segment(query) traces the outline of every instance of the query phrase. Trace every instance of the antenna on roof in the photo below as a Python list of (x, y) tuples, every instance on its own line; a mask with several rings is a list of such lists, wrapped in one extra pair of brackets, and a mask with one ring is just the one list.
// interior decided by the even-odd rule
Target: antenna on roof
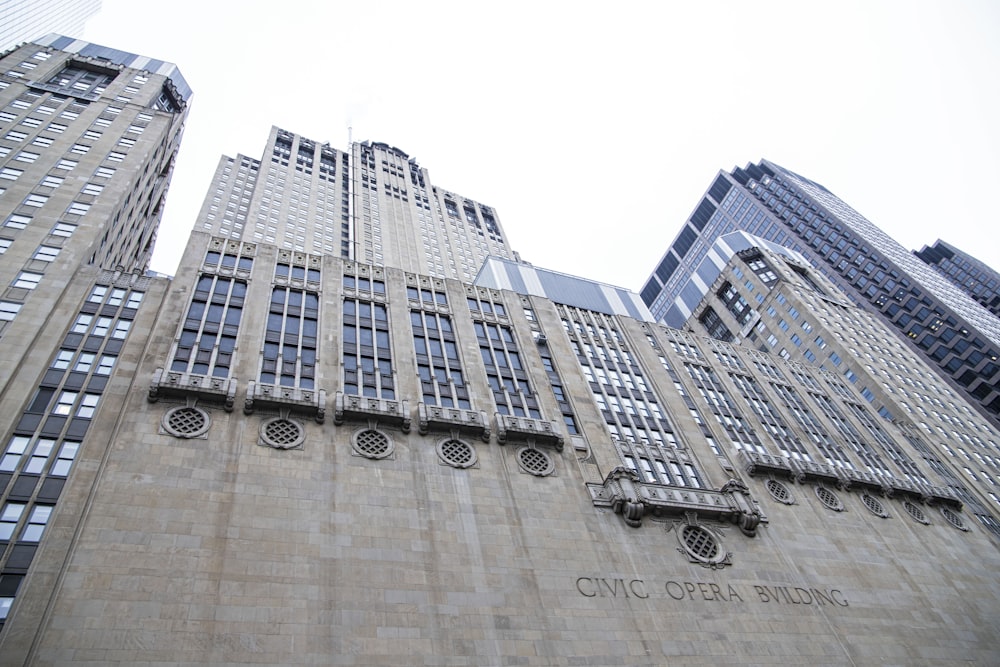
[(352, 130), (353, 130), (352, 126), (348, 126), (348, 145), (349, 149), (353, 145), (352, 134)]

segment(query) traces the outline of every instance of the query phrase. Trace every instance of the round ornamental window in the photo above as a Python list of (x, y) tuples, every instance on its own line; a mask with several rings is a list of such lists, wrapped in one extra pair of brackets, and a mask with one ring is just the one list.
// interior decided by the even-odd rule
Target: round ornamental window
[(280, 449), (289, 449), (297, 447), (303, 443), (305, 436), (305, 430), (298, 422), (284, 418), (273, 418), (262, 423), (259, 431), (262, 442), (269, 446)]
[(862, 495), (862, 500), (867, 509), (873, 514), (883, 518), (887, 518), (888, 514), (881, 502), (875, 497), (866, 493)]
[(833, 511), (843, 511), (844, 507), (837, 495), (835, 494), (827, 488), (819, 485), (815, 490), (817, 496), (823, 504)]
[(391, 455), (395, 449), (392, 440), (384, 433), (380, 431), (372, 429), (366, 429), (357, 432), (353, 438), (353, 447), (355, 452), (361, 456), (372, 459), (383, 459)]
[(549, 476), (554, 470), (554, 465), (552, 460), (547, 453), (530, 447), (523, 447), (518, 450), (516, 455), (518, 463), (524, 471), (537, 476)]
[(198, 437), (206, 433), (210, 425), (210, 420), (207, 412), (195, 407), (177, 407), (166, 411), (161, 423), (164, 429), (170, 434), (179, 438), (193, 438)]
[(477, 456), (475, 451), (472, 446), (462, 440), (452, 439), (448, 439), (441, 442), (437, 445), (437, 452), (439, 457), (445, 464), (459, 468), (467, 468), (473, 466), (477, 461)]
[(941, 513), (950, 524), (959, 529), (964, 531), (968, 531), (968, 528), (966, 527), (962, 518), (959, 514), (947, 507), (941, 507)]
[(768, 480), (766, 483), (766, 487), (771, 496), (776, 500), (785, 504), (793, 504), (794, 502), (791, 492), (786, 485), (776, 480)]
[(910, 501), (904, 501), (904, 508), (913, 519), (923, 524), (930, 524), (921, 508)]
[(720, 561), (721, 551), (719, 543), (715, 536), (700, 525), (685, 525), (680, 532), (681, 544), (690, 556), (699, 561), (707, 563), (714, 563)]

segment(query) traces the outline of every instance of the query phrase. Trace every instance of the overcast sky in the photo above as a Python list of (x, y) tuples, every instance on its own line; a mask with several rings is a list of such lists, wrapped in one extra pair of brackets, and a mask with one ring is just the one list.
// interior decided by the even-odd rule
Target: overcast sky
[(823, 184), (911, 250), (944, 239), (1000, 269), (1000, 217), (993, 202), (1000, 178), (1000, 2), (622, 2), (307, 2), (302, 0), (221, 2), (104, 0), (102, 13), (88, 23), (87, 40), (177, 63), (195, 92), (152, 267), (173, 274), (221, 153), (260, 158), (271, 124), (346, 149), (350, 125), (356, 141), (370, 139), (396, 145), (429, 169), (433, 183), (496, 208), (513, 248), (533, 264), (638, 290), (719, 170), (766, 158)]

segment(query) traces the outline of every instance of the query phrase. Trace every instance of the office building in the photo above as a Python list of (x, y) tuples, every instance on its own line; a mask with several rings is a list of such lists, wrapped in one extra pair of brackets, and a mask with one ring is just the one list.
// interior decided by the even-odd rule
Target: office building
[(691, 315), (690, 304), (706, 285), (694, 284), (687, 295), (682, 290), (719, 235), (742, 229), (760, 238), (793, 248), (858, 305), (880, 316), (901, 337), (996, 426), (1000, 425), (1000, 319), (821, 185), (765, 160), (742, 169), (719, 173), (640, 291), (655, 316), (670, 326), (680, 326)]
[[(964, 484), (961, 467), (929, 435), (879, 417), (877, 406), (840, 373), (661, 325), (630, 291), (519, 263), (492, 208), (432, 184), (426, 170), (399, 148), (371, 141), (336, 149), (274, 127), (262, 158), (222, 158), (173, 280), (145, 272), (190, 93), (174, 65), (55, 36), (6, 54), (0, 63), (3, 235), (0, 427), (0, 664), (636, 665), (728, 662), (768, 664), (989, 663), (1000, 651), (996, 628), (1000, 610), (1000, 544), (984, 485)], [(994, 463), (1000, 437), (980, 420), (949, 424), (967, 438), (979, 437)]]
[(195, 227), (221, 236), (271, 244), (291, 251), (344, 257), (371, 264), (393, 266), (430, 276), (472, 281), (478, 268), (488, 256), (513, 258), (495, 209), (431, 184), (429, 172), (403, 151), (380, 142), (357, 142), (346, 152), (273, 126), (262, 159), (222, 157)]
[(932, 246), (925, 246), (919, 251), (913, 252), (916, 256), (942, 274), (956, 286), (996, 316), (1000, 318), (1000, 273), (972, 256), (941, 240), (937, 240)]
[[(834, 285), (817, 273), (799, 253), (741, 232), (732, 232), (719, 238), (706, 256), (683, 292), (690, 295), (694, 282), (708, 282), (708, 287), (685, 326), (692, 332), (739, 344), (803, 363), (809, 363), (841, 376), (854, 386), (881, 418), (898, 426), (928, 466), (935, 470), (985, 526), (1000, 532), (995, 512), (999, 503), (1000, 458), (990, 423), (942, 380), (919, 356), (912, 355), (877, 316), (852, 304)], [(815, 442), (831, 446), (826, 435), (812, 427), (800, 411), (791, 412)], [(844, 428), (837, 436), (862, 451), (857, 433)], [(945, 467), (939, 459), (947, 455), (954, 464)], [(838, 466), (837, 460), (828, 454), (827, 463)], [(927, 441), (937, 442), (938, 447), (928, 447)], [(899, 463), (912, 471), (910, 463)]]
[[(1000, 602), (1000, 535), (949, 486), (958, 473), (947, 458), (932, 465), (902, 428), (881, 418), (859, 389), (834, 372), (657, 324), (637, 293), (517, 262), (493, 210), (434, 185), (406, 154), (385, 144), (360, 143), (342, 152), (275, 128), (263, 159), (223, 158), (173, 280), (88, 263), (36, 331), (38, 342), (4, 399), (3, 463), (0, 664), (639, 665), (733, 663), (781, 664), (988, 663), (1000, 650), (996, 627)], [(88, 394), (104, 356), (116, 357), (96, 403), (65, 402), (65, 392)], [(113, 356), (108, 347), (121, 320), (131, 321)], [(107, 89), (133, 76), (125, 67)]]
[(191, 92), (175, 65), (53, 34), (5, 53), (0, 62), (0, 379), (0, 423), (6, 444), (0, 466), (0, 487), (4, 488), (0, 540), (5, 546), (0, 560), (0, 616), (5, 616), (37, 552), (39, 542), (84, 442), (93, 442), (105, 428), (94, 424), (98, 408), (106, 404), (113, 413), (131, 381), (157, 306), (169, 281), (145, 277)]
[(7, 51), (22, 43), (39, 39), (48, 34), (54, 33), (75, 38), (82, 37), (86, 21), (101, 10), (101, 0), (4, 0), (0, 5), (0, 52)]

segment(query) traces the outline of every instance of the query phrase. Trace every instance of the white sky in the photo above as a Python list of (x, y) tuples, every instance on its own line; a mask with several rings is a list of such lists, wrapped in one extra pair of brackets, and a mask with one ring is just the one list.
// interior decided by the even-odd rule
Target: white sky
[(911, 250), (941, 238), (1000, 269), (1000, 222), (994, 194), (1000, 181), (1000, 2), (845, 2), (518, 2), (312, 2), (103, 0), (103, 11), (88, 23), (87, 40), (177, 63), (195, 92), (152, 265), (160, 272), (173, 273), (221, 154), (260, 157), (271, 124), (345, 149), (351, 125), (354, 139), (383, 141), (401, 148), (429, 169), (433, 183), (496, 208), (514, 250), (536, 265), (638, 290), (719, 170), (766, 158), (823, 184)]

